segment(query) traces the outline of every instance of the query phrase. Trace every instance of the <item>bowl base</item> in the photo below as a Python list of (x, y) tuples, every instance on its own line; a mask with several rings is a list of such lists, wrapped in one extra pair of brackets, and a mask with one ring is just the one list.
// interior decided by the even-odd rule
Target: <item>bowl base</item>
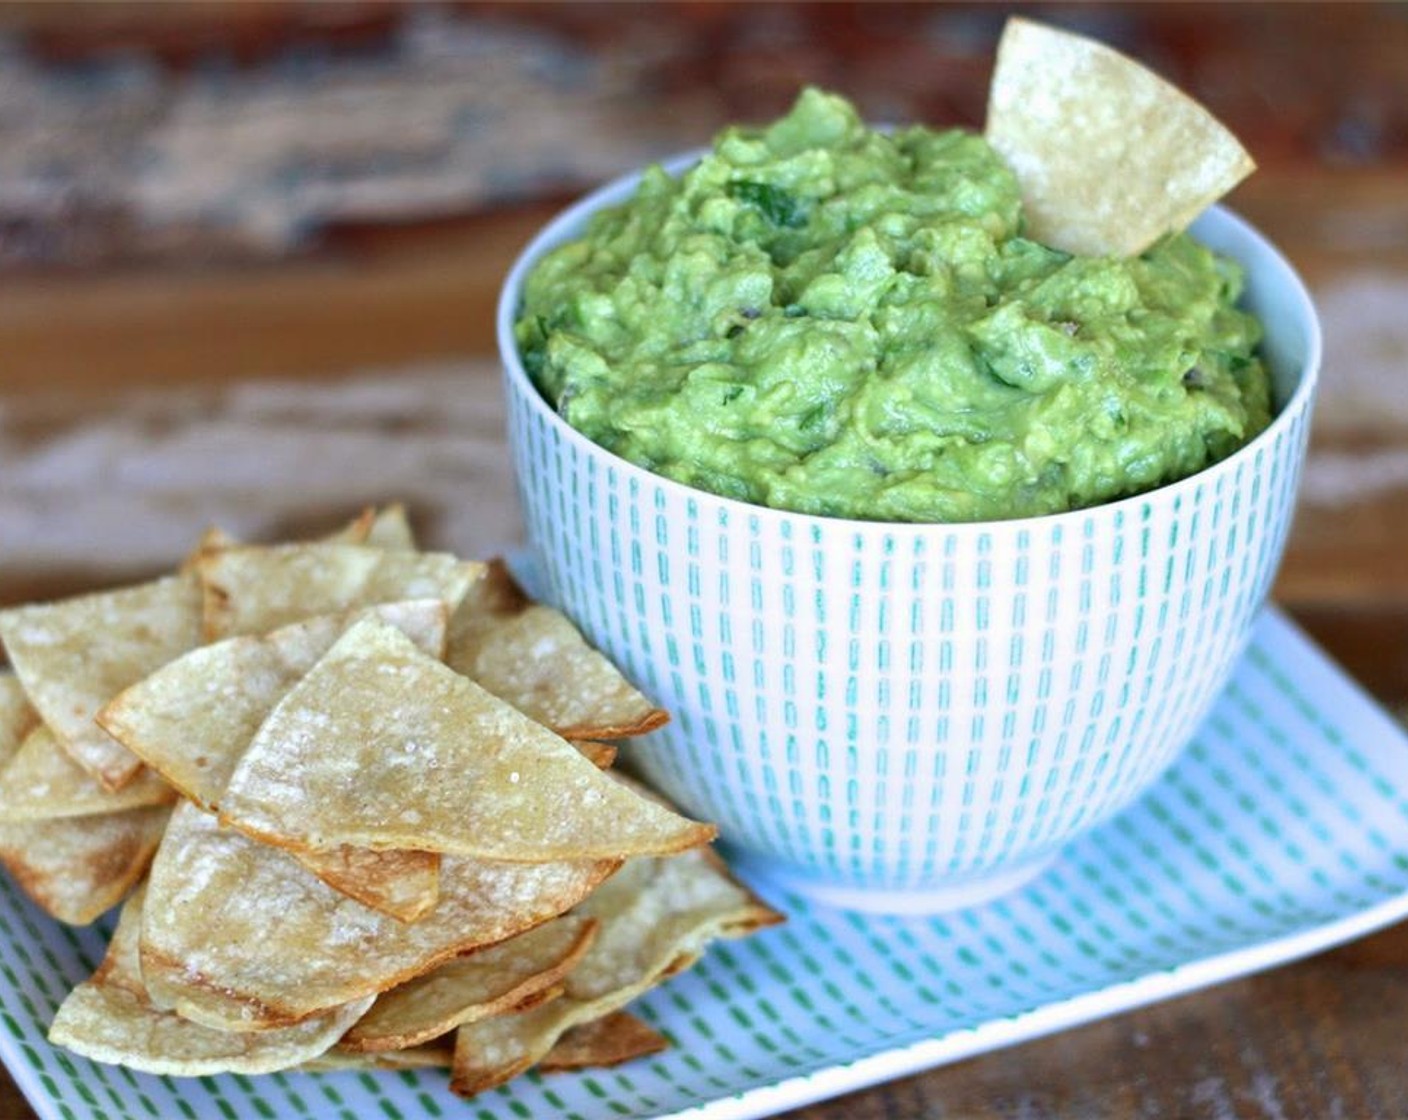
[(1034, 860), (986, 874), (958, 878), (937, 886), (901, 888), (859, 886), (813, 876), (768, 857), (736, 849), (726, 851), (728, 863), (735, 873), (775, 903), (781, 893), (791, 893), (828, 906), (879, 914), (919, 916), (942, 913), (980, 905), (1025, 886), (1055, 861), (1060, 852), (1046, 854)]

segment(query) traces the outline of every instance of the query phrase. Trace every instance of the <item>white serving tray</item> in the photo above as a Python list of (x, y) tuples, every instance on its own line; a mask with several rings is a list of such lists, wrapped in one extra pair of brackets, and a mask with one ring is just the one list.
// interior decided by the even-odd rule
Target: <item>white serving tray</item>
[(937, 919), (875, 918), (774, 896), (791, 921), (743, 942), (727, 943), (636, 1006), (675, 1042), (668, 1052), (608, 1071), (527, 1077), (464, 1104), (453, 1099), (441, 1072), (173, 1079), (134, 1074), (59, 1052), (45, 1041), (45, 1029), (65, 991), (88, 975), (103, 953), (105, 929), (70, 930), (44, 917), (0, 874), (0, 1056), (43, 1120), (95, 1117), (115, 1120), (424, 1117), (515, 1118), (754, 1118), (1021, 1041), (1298, 958), (1408, 917), (1408, 737), (1274, 608), (1264, 614), (1230, 685), (1185, 755), (1136, 806), (1068, 850), (1045, 876), (1005, 900)]

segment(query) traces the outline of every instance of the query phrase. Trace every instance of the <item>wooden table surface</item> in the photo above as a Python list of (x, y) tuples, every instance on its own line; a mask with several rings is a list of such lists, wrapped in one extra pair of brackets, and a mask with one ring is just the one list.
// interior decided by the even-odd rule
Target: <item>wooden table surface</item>
[[(512, 255), (557, 203), (549, 199), (407, 223), (346, 227), (312, 251), (193, 264), (183, 259), (111, 261), (98, 268), (28, 269), (0, 274), (0, 602), (13, 602), (141, 576), (164, 567), (210, 519), (255, 538), (327, 525), (369, 500), (404, 497), (427, 540), (474, 556), (508, 548), (520, 532), (503, 450), (491, 326), (497, 285)], [(1039, 1117), (1408, 1117), (1408, 924), (1272, 972), (802, 1110), (798, 1118)], [(1324, 383), (1301, 508), (1275, 596), (1385, 704), (1408, 712), (1408, 393), (1408, 174), (1401, 160), (1335, 164), (1275, 159), (1232, 200), (1305, 272), (1323, 312), (1328, 336)], [(33, 1115), (8, 1078), (0, 1073), (0, 1119)]]

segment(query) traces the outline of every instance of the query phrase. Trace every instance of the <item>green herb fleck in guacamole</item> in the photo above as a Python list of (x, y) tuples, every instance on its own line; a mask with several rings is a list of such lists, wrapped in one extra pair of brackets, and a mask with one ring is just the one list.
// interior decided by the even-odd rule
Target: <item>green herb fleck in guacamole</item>
[(1019, 192), (1011, 171), (979, 135), (914, 127), (883, 134), (868, 130), (846, 100), (809, 88), (788, 115), (765, 129), (730, 127), (699, 163), (677, 179), (653, 167), (628, 203), (596, 214), (585, 236), (546, 255), (528, 277), (516, 337), (529, 374), (570, 425), (627, 460), (688, 485), (749, 502), (815, 514), (870, 520), (953, 522), (1050, 514), (1140, 492), (1198, 471), (1240, 447), (1269, 423), (1269, 379), (1255, 352), (1261, 329), (1235, 307), (1243, 280), (1238, 266), (1178, 234), (1133, 259), (1075, 257), (1024, 238)]

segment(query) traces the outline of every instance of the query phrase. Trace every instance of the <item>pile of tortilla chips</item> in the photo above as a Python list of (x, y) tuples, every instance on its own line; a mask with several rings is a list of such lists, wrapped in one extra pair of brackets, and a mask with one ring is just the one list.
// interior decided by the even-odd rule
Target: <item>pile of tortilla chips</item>
[(451, 1067), (454, 1091), (471, 1095), (525, 1071), (611, 1064), (661, 1049), (667, 1040), (622, 1009), (628, 1001), (691, 963), (712, 938), (741, 936), (780, 918), (736, 883), (709, 849), (714, 827), (687, 820), (609, 767), (616, 752), (607, 740), (644, 733), (666, 719), (556, 612), (530, 602), (501, 566), (417, 550), (400, 507), (371, 512), (322, 542), (246, 547), (212, 530), (177, 574), (135, 587), (0, 612), (0, 633), (14, 673), (0, 672), (0, 858), (39, 905), (61, 921), (85, 924), (126, 898), (106, 959), (60, 1006), (50, 1039), (94, 1059), (174, 1076), (300, 1069)]

